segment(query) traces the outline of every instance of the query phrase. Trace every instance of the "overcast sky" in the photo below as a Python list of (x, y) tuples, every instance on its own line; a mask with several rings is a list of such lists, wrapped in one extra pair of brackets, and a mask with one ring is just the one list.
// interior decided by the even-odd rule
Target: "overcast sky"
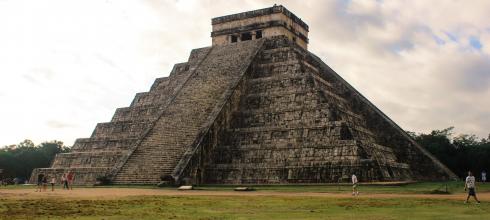
[(128, 106), (137, 92), (148, 91), (155, 78), (169, 75), (173, 64), (186, 61), (191, 49), (210, 45), (211, 18), (271, 6), (275, 3), (282, 4), (310, 25), (309, 50), (316, 54), (404, 129), (423, 133), (455, 125), (457, 133), (468, 133), (487, 137), (490, 131), (490, 1), (439, 0), (397, 1), (368, 0), (362, 1), (331, 0), (327, 1), (270, 1), (248, 0), (242, 1), (220, 0), (216, 1), (156, 0), (144, 1), (104, 0), (0, 0), (0, 146), (18, 143), (26, 138), (38, 143), (48, 140), (61, 140), (71, 146), (76, 138), (89, 137), (98, 122), (105, 122), (110, 120), (116, 108)]

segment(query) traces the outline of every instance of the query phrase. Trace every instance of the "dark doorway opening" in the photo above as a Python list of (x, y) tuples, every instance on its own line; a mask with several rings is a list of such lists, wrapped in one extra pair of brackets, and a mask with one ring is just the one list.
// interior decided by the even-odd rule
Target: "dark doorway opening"
[(241, 41), (243, 41), (252, 40), (252, 36), (250, 32), (245, 32), (247, 33), (242, 33), (241, 37)]
[(257, 31), (256, 32), (256, 39), (258, 39), (262, 38), (262, 32), (263, 31), (259, 30)]
[(231, 43), (233, 43), (237, 42), (238, 39), (237, 36), (233, 36), (232, 34), (231, 39)]

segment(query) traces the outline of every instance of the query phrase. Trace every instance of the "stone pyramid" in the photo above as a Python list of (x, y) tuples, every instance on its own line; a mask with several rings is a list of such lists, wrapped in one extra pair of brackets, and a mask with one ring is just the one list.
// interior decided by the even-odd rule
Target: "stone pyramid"
[(156, 79), (149, 92), (137, 93), (129, 107), (117, 109), (111, 121), (98, 124), (90, 138), (77, 139), (70, 153), (57, 154), (50, 168), (38, 168), (33, 171), (31, 182), (40, 173), (59, 176), (68, 171), (76, 173), (75, 184), (93, 184), (98, 177), (108, 179), (114, 184), (158, 184), (162, 179), (177, 183), (238, 184), (316, 183), (344, 181), (355, 173), (361, 181), (403, 181), (455, 179), (455, 175), (426, 150), (420, 146), (404, 131), (316, 56), (307, 50), (308, 25), (281, 5), (268, 8), (220, 17), (213, 19), (212, 46), (193, 50), (187, 62), (176, 64), (169, 76)]

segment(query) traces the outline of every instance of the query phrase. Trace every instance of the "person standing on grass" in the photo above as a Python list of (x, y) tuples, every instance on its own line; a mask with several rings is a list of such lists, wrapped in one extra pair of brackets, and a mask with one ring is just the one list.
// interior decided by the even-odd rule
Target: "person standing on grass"
[(68, 189), (68, 184), (66, 176), (66, 173), (63, 173), (61, 180), (63, 187), (63, 189)]
[(42, 189), (44, 174), (38, 174), (37, 179), (37, 187), (36, 192), (41, 192), (42, 190)]
[(466, 200), (465, 203), (468, 203), (470, 196), (473, 196), (474, 198), (477, 202), (479, 205), (480, 201), (477, 198), (475, 190), (475, 178), (470, 170), (469, 172), (468, 170), (468, 176), (466, 177), (465, 184), (465, 192), (468, 188), (468, 195)]
[(54, 186), (56, 182), (56, 177), (53, 175), (50, 182), (52, 191), (54, 191)]
[(351, 178), (352, 180), (352, 193), (353, 197), (355, 195), (359, 195), (358, 188), (357, 190), (358, 184), (358, 180), (355, 174), (353, 174)]
[(75, 175), (72, 171), (70, 171), (67, 176), (67, 180), (69, 189), (72, 190), (73, 188), (73, 183)]
[(48, 176), (44, 175), (42, 181), (42, 186), (44, 193), (47, 189), (47, 177)]
[(486, 181), (486, 172), (484, 169), (481, 174), (481, 179), (484, 184)]

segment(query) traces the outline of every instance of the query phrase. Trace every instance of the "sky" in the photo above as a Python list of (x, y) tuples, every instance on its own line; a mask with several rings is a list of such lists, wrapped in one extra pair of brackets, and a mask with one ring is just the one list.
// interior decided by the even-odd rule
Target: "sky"
[(455, 133), (475, 134), (487, 138), (490, 130), (490, 1), (484, 0), (412, 0), (406, 1), (358, 0), (312, 0), (292, 1), (244, 0), (240, 1), (226, 0), (43, 0), (0, 0), (0, 146), (15, 144), (29, 138), (37, 144), (44, 141), (59, 140), (70, 146), (76, 139), (90, 136), (97, 122), (109, 122), (116, 108), (128, 106), (137, 92), (148, 91), (155, 78), (168, 76), (174, 64), (187, 61), (191, 49), (210, 46), (211, 18), (271, 6), (275, 3), (284, 5), (309, 25), (309, 50), (318, 56), (406, 131), (425, 132), (455, 126)]

